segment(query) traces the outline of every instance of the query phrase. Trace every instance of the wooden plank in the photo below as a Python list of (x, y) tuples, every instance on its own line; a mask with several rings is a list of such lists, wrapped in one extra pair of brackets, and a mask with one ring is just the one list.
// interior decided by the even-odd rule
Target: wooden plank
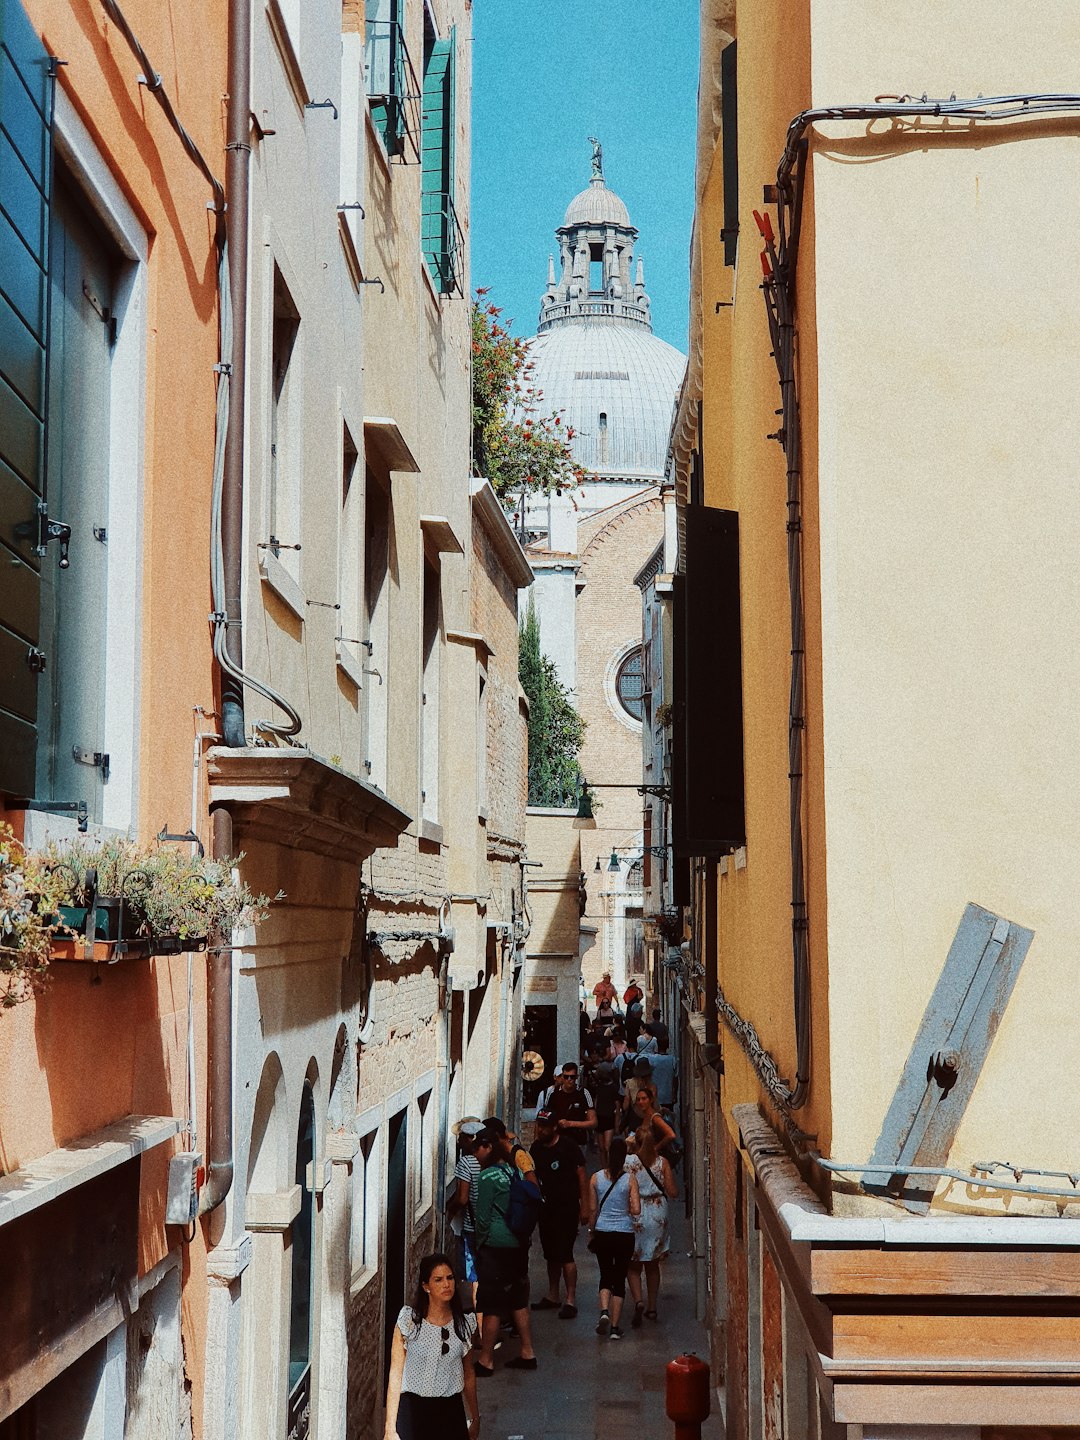
[(1046, 1363), (1073, 1364), (1080, 1376), (1080, 1314), (964, 1314), (960, 1313), (900, 1314), (893, 1312), (884, 1313), (834, 1314), (832, 1358), (840, 1365), (847, 1360), (885, 1364), (890, 1362), (970, 1365), (984, 1363), (1038, 1367)]
[(811, 1264), (812, 1291), (819, 1296), (867, 1295), (1065, 1297), (1075, 1302), (1080, 1293), (1080, 1253), (1073, 1251), (1028, 1251), (1000, 1250), (976, 1254), (969, 1251), (947, 1250), (906, 1251), (850, 1248), (814, 1249)]
[(1072, 1425), (1080, 1414), (1080, 1385), (876, 1384), (835, 1384), (833, 1394), (834, 1415), (838, 1422), (851, 1424), (956, 1425), (999, 1425), (1003, 1426)]
[[(914, 1041), (870, 1160), (882, 1170), (864, 1174), (863, 1187), (870, 1192), (902, 1196), (908, 1209), (920, 1214), (928, 1210), (935, 1188), (934, 1176), (907, 1177), (903, 1165), (946, 1165), (953, 1142), (1034, 934), (975, 904), (968, 903)], [(950, 1059), (951, 1069), (936, 1063), (941, 1056)]]

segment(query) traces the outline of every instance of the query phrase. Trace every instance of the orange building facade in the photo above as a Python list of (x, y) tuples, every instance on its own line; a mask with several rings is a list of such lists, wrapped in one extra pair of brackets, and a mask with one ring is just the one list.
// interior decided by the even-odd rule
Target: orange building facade
[[(5, 653), (0, 703), (0, 814), (32, 845), (79, 834), (81, 806), (87, 837), (124, 832), (141, 840), (194, 827), (208, 841), (200, 759), (204, 734), (216, 726), (207, 575), (218, 351), (217, 243), (223, 200), (193, 162), (149, 86), (159, 82), (211, 172), (222, 170), (226, 6), (198, 2), (179, 25), (167, 8), (137, 0), (126, 7), (6, 0), (0, 8), (0, 224), (3, 228), (0, 459), (4, 580), (0, 592), (0, 639)], [(183, 1377), (181, 1330), (198, 1329), (198, 1315), (180, 1312), (183, 1281), (201, 1258), (165, 1220), (167, 1161), (179, 1144), (198, 1145), (207, 1119), (189, 1095), (205, 1096), (201, 1035), (205, 1032), (203, 966), (179, 956), (112, 964), (54, 963), (42, 993), (4, 1012), (0, 1030), (0, 1269), (3, 1279), (0, 1435), (117, 1434), (109, 1417), (127, 1414), (127, 1434), (179, 1433), (192, 1408)]]

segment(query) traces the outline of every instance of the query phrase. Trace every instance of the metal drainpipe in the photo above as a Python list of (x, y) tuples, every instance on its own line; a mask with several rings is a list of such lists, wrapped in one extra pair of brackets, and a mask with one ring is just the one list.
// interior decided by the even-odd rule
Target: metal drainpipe
[[(230, 294), (233, 317), (229, 415), (224, 466), (221, 525), (227, 623), (226, 652), (238, 670), (242, 667), (242, 564), (248, 252), (251, 19), (250, 0), (229, 0), (228, 71), (229, 103), (226, 172), (226, 231), (230, 262)], [(208, 956), (209, 1137), (207, 1182), (200, 1198), (200, 1215), (216, 1211), (231, 1190), (234, 1172), (233, 1121), (233, 968), (231, 937), (218, 937), (227, 942)], [(221, 719), (225, 745), (236, 748), (245, 745), (243, 685), (223, 673), (221, 683)], [(212, 842), (214, 858), (226, 858), (234, 854), (232, 814), (222, 808), (212, 811)]]
[[(244, 462), (249, 221), (250, 122), (250, 61), (251, 39), (250, 0), (229, 0), (228, 92), (229, 98), (226, 174), (227, 209), (226, 217), (233, 327), (229, 413), (224, 462), (221, 523), (227, 655), (237, 669), (242, 669), (242, 570)], [(222, 726), (227, 746), (237, 748), (245, 745), (244, 685), (224, 672), (221, 678)]]
[[(218, 936), (220, 944), (208, 952), (209, 1132), (207, 1182), (200, 1197), (199, 1214), (207, 1214), (219, 1207), (230, 1191), (234, 1172), (233, 1127), (233, 1038), (232, 953), (230, 936)], [(227, 810), (219, 808), (212, 812), (212, 849), (216, 859), (228, 858), (233, 852), (233, 818)], [(212, 1235), (215, 1244), (220, 1235)]]

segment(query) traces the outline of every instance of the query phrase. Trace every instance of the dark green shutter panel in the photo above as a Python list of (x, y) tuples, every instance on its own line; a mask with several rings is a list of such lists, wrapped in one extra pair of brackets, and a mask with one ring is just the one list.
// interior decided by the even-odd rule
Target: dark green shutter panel
[(732, 41), (721, 54), (721, 132), (723, 179), (723, 228), (721, 232), (725, 266), (736, 265), (739, 220), (738, 141), (737, 118), (737, 42)]
[(425, 70), (422, 128), (422, 248), (432, 277), (440, 293), (452, 292), (457, 287), (454, 220), (453, 213), (456, 68), (456, 30), (454, 26), (447, 39), (434, 41)]
[(685, 510), (685, 580), (680, 599), (676, 600), (676, 655), (682, 674), (676, 676), (676, 726), (673, 739), (676, 750), (673, 768), (673, 842), (676, 857), (720, 857), (745, 844), (743, 731), (740, 608), (739, 529), (737, 512), (690, 504)]
[(19, 0), (0, 0), (0, 790), (19, 796), (34, 794), (41, 559), (36, 552), (45, 499), (45, 381), (49, 208), (51, 171), (52, 65)]

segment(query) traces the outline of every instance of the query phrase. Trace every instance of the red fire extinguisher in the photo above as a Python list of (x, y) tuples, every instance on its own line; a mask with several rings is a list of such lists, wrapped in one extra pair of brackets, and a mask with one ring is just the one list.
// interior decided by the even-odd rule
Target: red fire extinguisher
[(666, 1415), (675, 1423), (675, 1440), (700, 1440), (702, 1423), (710, 1415), (710, 1371), (708, 1366), (693, 1353), (680, 1355), (666, 1366)]

